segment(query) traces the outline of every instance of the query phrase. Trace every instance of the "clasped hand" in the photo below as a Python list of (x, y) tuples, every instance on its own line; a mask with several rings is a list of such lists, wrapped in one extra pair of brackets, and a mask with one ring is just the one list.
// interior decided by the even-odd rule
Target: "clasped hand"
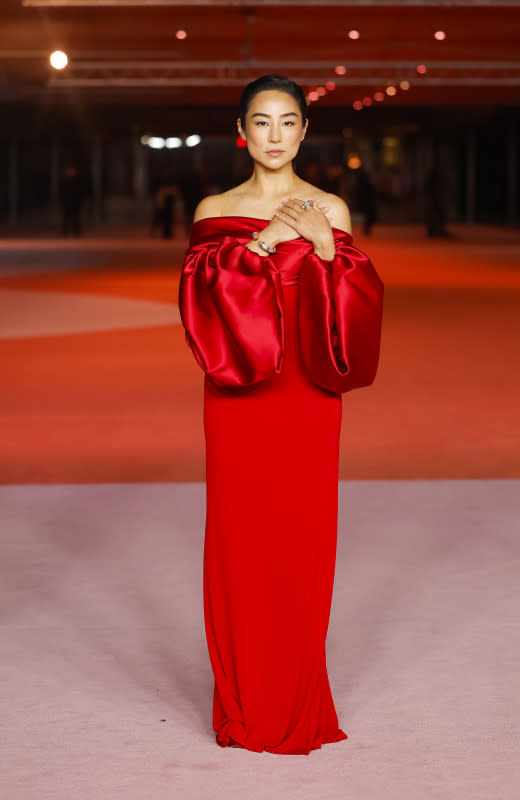
[[(326, 213), (329, 209), (315, 201), (310, 207), (303, 208), (304, 200), (297, 198), (291, 198), (281, 203), (270, 222), (262, 232), (262, 237), (268, 244), (272, 245), (302, 237), (313, 243), (315, 252), (324, 258), (329, 259), (334, 258), (335, 249), (334, 238), (330, 220)], [(256, 250), (256, 246), (251, 242), (248, 247)]]
[(291, 198), (281, 203), (274, 215), (275, 218), (289, 226), (300, 236), (310, 241), (316, 245), (321, 244), (332, 236), (332, 231), (329, 219), (326, 215), (327, 207), (322, 206), (317, 202), (306, 208), (303, 207), (304, 200), (296, 198)]

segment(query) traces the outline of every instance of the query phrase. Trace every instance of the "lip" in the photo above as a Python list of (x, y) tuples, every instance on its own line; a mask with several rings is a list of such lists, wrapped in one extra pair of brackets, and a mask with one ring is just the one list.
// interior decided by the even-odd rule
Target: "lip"
[(274, 150), (267, 151), (267, 154), (274, 157), (275, 156), (281, 155), (284, 151), (282, 150), (276, 150), (272, 149)]

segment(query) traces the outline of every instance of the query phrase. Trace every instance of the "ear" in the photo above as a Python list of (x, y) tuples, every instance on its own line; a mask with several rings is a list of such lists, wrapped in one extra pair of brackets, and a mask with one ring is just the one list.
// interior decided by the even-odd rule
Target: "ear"
[(237, 120), (237, 128), (238, 132), (242, 139), (246, 140), (246, 135), (242, 127), (241, 122), (239, 117)]
[(307, 132), (308, 124), (308, 120), (307, 118), (303, 127), (301, 139), (303, 142), (303, 139), (305, 136)]

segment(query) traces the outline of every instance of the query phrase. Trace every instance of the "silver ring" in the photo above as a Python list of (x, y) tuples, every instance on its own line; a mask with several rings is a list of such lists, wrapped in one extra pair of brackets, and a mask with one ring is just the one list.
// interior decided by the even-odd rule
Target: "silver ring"
[(312, 204), (312, 200), (308, 200), (304, 202), (301, 207), (304, 209), (305, 209), (309, 208)]

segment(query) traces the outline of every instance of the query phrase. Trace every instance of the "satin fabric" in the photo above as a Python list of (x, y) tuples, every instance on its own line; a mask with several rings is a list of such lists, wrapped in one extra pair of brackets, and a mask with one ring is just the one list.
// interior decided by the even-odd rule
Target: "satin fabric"
[[(302, 360), (302, 270), (307, 257), (309, 270), (317, 268), (306, 285), (319, 284), (327, 294), (311, 312), (326, 314), (320, 326), (313, 322), (313, 336), (328, 329), (334, 286), (343, 284), (334, 275), (332, 262), (314, 263), (309, 245), (298, 239), (280, 246), (274, 258), (262, 258), (243, 247), (253, 230), (260, 230), (267, 222), (249, 218), (227, 217), (196, 222), (181, 276), (180, 301), (187, 340), (204, 371), (204, 409), (206, 504), (203, 576), (204, 624), (213, 677), (212, 725), (218, 745), (282, 754), (307, 754), (328, 744), (349, 739), (338, 721), (327, 670), (326, 645), (334, 582), (337, 536), (339, 443), (342, 414), (342, 395), (313, 383)], [(348, 247), (351, 239), (335, 231), (336, 241)], [(325, 336), (320, 339), (321, 355), (337, 351), (324, 346)], [(312, 375), (330, 381), (331, 372), (317, 373)], [(309, 358), (315, 358), (316, 350), (308, 348)]]
[(179, 308), (188, 343), (201, 367), (216, 384), (223, 386), (244, 386), (254, 384), (280, 373), (284, 352), (284, 334), (285, 326), (282, 285), (299, 283), (298, 308), (298, 329), (302, 366), (311, 382), (330, 391), (341, 393), (371, 384), (375, 378), (379, 358), (384, 287), (368, 256), (354, 246), (351, 234), (333, 228), (337, 255), (330, 262), (315, 255), (311, 242), (300, 238), (278, 245), (276, 255), (261, 257), (244, 246), (253, 231), (265, 227), (268, 221), (245, 217), (220, 217), (201, 220), (192, 226), (190, 245), (183, 264), (179, 294)]

